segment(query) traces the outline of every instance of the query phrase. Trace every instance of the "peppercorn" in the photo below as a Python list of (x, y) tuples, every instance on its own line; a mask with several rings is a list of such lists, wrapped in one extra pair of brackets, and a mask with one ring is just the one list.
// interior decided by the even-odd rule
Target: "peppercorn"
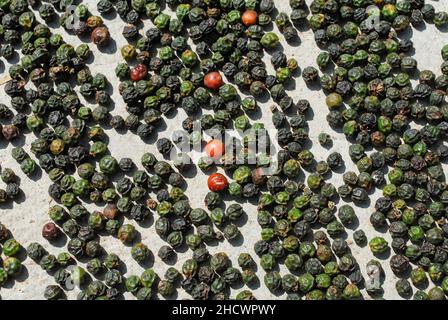
[(123, 224), (118, 231), (118, 238), (124, 243), (128, 243), (132, 242), (136, 235), (136, 231), (134, 227), (132, 225), (128, 224)]
[(42, 235), (45, 239), (50, 240), (54, 240), (60, 237), (61, 233), (60, 229), (53, 223), (51, 222), (49, 222), (45, 224), (42, 229)]
[(137, 262), (142, 263), (146, 260), (147, 260), (151, 253), (147, 246), (141, 243), (137, 243), (139, 244), (134, 245), (131, 251), (131, 254), (132, 256)]

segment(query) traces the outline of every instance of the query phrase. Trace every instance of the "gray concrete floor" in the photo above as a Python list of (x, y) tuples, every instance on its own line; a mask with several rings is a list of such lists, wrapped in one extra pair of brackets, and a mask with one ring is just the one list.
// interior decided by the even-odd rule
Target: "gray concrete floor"
[[(36, 241), (42, 244), (50, 253), (56, 254), (67, 249), (50, 245), (41, 235), (41, 226), (49, 220), (47, 213), (48, 208), (55, 204), (48, 195), (47, 191), (50, 181), (44, 172), (40, 177), (31, 179), (25, 176), (11, 156), (13, 146), (22, 145), (28, 152), (30, 144), (35, 138), (31, 133), (23, 139), (8, 145), (2, 144), (0, 155), (1, 168), (13, 168), (21, 179), (21, 188), (25, 196), (8, 208), (0, 208), (0, 222), (6, 225), (18, 241), (25, 247), (31, 242)], [(289, 94), (295, 99), (309, 99), (313, 110), (313, 115), (309, 122), (310, 138), (313, 142), (311, 150), (315, 155), (317, 160), (326, 159), (327, 155), (334, 151), (340, 152), (345, 160), (346, 169), (358, 172), (348, 156), (348, 143), (343, 135), (334, 131), (328, 127), (325, 117), (327, 113), (324, 94), (320, 91), (307, 88), (302, 78), (298, 77), (288, 86)], [(112, 97), (115, 103), (112, 114), (126, 115), (125, 106), (117, 89), (119, 83), (114, 73), (115, 66), (121, 59), (119, 48), (127, 43), (121, 34), (124, 23), (119, 17), (112, 20), (104, 19), (114, 40), (114, 45), (100, 52), (91, 42), (89, 46), (95, 55), (89, 66), (93, 74), (99, 72), (105, 74), (112, 84)], [(46, 286), (54, 283), (54, 279), (28, 258), (24, 263), (24, 271), (21, 276), (0, 289), (0, 294), (3, 299), (43, 299), (43, 292)], [(418, 31), (414, 29), (404, 36), (412, 38), (415, 48), (415, 55), (420, 70), (428, 69), (440, 74), (441, 57), (440, 52), (443, 45), (448, 43), (448, 33), (442, 33), (432, 25), (426, 25), (425, 29)], [(247, 221), (240, 228), (244, 241), (235, 246), (226, 241), (208, 249), (212, 253), (225, 251), (236, 266), (238, 253), (249, 251), (258, 263), (258, 258), (253, 251), (253, 243), (259, 239), (261, 229), (256, 220), (256, 207), (248, 203), (243, 203), (247, 216)], [(140, 166), (140, 156), (145, 152), (158, 153), (154, 144), (145, 144), (134, 134), (118, 134), (113, 130), (108, 130), (110, 152), (118, 159), (122, 157), (131, 157)], [(301, 69), (310, 65), (316, 66), (315, 59), (320, 51), (315, 44), (312, 31), (299, 31), (301, 42), (295, 46), (288, 45), (281, 36), (284, 53), (298, 60)], [(132, 260), (129, 247), (123, 246), (117, 239), (110, 237), (101, 237), (101, 244), (107, 251), (117, 253), (126, 264), (127, 268), (126, 276), (135, 274), (139, 275), (144, 269)], [(205, 183), (207, 175), (198, 170), (196, 175), (186, 179), (188, 184), (187, 194), (193, 207), (204, 207), (203, 200), (208, 190)], [(370, 206), (354, 207), (360, 223), (358, 227), (365, 231), (369, 239), (379, 234), (373, 229), (368, 220), (374, 204), (381, 193), (377, 192), (371, 196)], [(142, 228), (133, 221), (126, 221), (136, 226), (141, 235), (141, 240), (156, 254), (159, 247), (165, 243), (155, 233), (153, 224), (149, 227)], [(395, 289), (396, 277), (391, 271), (386, 257), (380, 260), (386, 273), (386, 279), (384, 285), (384, 299), (400, 299)], [(374, 257), (368, 247), (360, 248), (352, 242), (352, 230), (348, 230), (347, 240), (365, 276), (365, 264)], [(185, 115), (181, 109), (175, 118), (166, 120), (166, 130), (159, 133), (159, 137), (169, 136), (170, 132), (178, 128)], [(262, 284), (256, 288), (250, 288), (258, 299), (284, 299), (286, 295), (278, 296), (274, 295)], [(270, 108), (273, 102), (260, 103), (262, 117), (254, 120), (265, 123), (267, 129), (272, 128)], [(323, 131), (330, 133), (334, 142), (333, 148), (328, 150), (317, 144), (317, 135)], [(62, 34), (66, 41), (73, 44), (81, 43), (78, 37), (67, 34), (63, 29), (53, 24), (52, 31)], [(168, 267), (156, 255), (153, 267), (158, 274), (162, 276)], [(279, 12), (290, 12), (288, 1), (276, 0), (276, 6)], [(178, 253), (176, 267), (180, 268), (183, 262), (191, 256), (190, 252)], [(439, 10), (448, 10), (448, 1), (428, 1)], [(333, 173), (330, 181), (336, 186), (342, 185), (342, 174)], [(93, 14), (98, 14), (95, 0), (83, 0)], [(78, 290), (67, 292), (68, 298), (75, 298)], [(9, 98), (1, 94), (0, 102), (9, 104)], [(189, 298), (183, 291), (178, 289), (178, 298)], [(263, 282), (264, 271), (258, 268), (258, 278)], [(9, 64), (2, 58), (3, 70), (8, 70)], [(246, 287), (232, 289), (232, 298), (238, 292)], [(390, 242), (389, 233), (380, 234)], [(267, 56), (266, 65), (273, 72)], [(133, 299), (133, 295), (125, 294), (126, 298)], [(370, 298), (363, 289), (363, 294), (366, 299)], [(94, 210), (95, 206), (87, 206), (89, 210)], [(146, 27), (151, 23), (145, 21)], [(280, 270), (285, 273), (283, 265)]]

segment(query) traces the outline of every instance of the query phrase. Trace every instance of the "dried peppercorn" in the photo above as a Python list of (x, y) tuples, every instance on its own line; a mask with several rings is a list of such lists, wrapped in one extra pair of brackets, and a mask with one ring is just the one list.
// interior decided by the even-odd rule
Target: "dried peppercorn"
[(222, 191), (226, 189), (228, 186), (228, 182), (224, 175), (217, 173), (215, 173), (208, 177), (208, 186), (211, 191), (216, 192)]
[(386, 240), (383, 239), (385, 238), (379, 237), (375, 237), (371, 239), (369, 243), (369, 246), (371, 250), (374, 254), (380, 254), (385, 252), (388, 248), (388, 244)]
[(21, 246), (17, 240), (13, 239), (9, 239), (4, 242), (2, 249), (4, 254), (9, 257), (17, 255), (21, 249)]
[(124, 243), (128, 243), (132, 242), (136, 235), (136, 232), (135, 227), (129, 224), (125, 224), (121, 226), (118, 231), (118, 238)]
[(133, 259), (140, 263), (143, 263), (149, 257), (151, 253), (147, 246), (141, 243), (139, 243), (134, 245), (131, 251), (131, 256), (132, 254)]
[(42, 229), (42, 236), (48, 240), (54, 240), (60, 237), (61, 233), (60, 229), (54, 224), (54, 223), (50, 222), (44, 225)]
[(109, 29), (103, 26), (96, 26), (98, 27), (94, 28), (91, 34), (91, 38), (93, 43), (99, 46), (105, 46), (109, 43), (110, 37)]

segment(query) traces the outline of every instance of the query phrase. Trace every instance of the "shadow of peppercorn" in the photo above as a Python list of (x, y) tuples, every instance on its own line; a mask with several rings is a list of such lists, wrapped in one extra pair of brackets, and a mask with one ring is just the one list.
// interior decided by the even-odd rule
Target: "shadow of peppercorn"
[[(97, 47), (100, 52), (107, 54), (115, 54), (117, 51), (117, 45), (116, 41), (112, 38), (110, 38), (108, 43), (107, 46), (99, 46)], [(90, 36), (89, 39), (90, 41)]]
[(410, 266), (408, 266), (408, 267), (404, 272), (396, 273), (394, 271), (394, 275), (401, 279), (409, 279), (411, 275), (411, 272), (412, 270)]
[[(355, 244), (359, 247), (359, 248), (363, 248), (367, 247), (368, 243), (368, 241), (362, 241), (364, 242), (359, 242)], [(352, 238), (353, 242), (355, 243), (354, 238), (353, 240), (353, 236)]]
[[(324, 180), (325, 183), (328, 180), (332, 179), (333, 175), (333, 171), (332, 170), (328, 170), (326, 173), (322, 174), (321, 175)], [(308, 150), (307, 148), (306, 150)]]
[(322, 89), (321, 85), (319, 81), (314, 81), (310, 83), (306, 83), (307, 88), (312, 91), (321, 91)]
[(338, 174), (343, 174), (346, 170), (346, 168), (345, 163), (341, 163), (343, 164), (339, 167), (332, 169), (330, 170)]
[[(29, 132), (26, 128), (19, 136), (10, 141), (11, 144), (15, 147), (22, 147), (24, 146), (26, 142), (25, 135), (30, 133)], [(7, 147), (8, 142), (9, 141), (5, 141)]]
[[(179, 172), (184, 178), (188, 178), (190, 179), (194, 178), (197, 174), (197, 167), (195, 164), (191, 163), (188, 167), (188, 169), (186, 170), (179, 171)], [(188, 187), (188, 184), (185, 180), (184, 184)], [(216, 168), (214, 168), (215, 170), (216, 172)]]
[(92, 275), (94, 279), (101, 280), (99, 281), (104, 281), (105, 279), (106, 272), (106, 268), (104, 266), (103, 269), (94, 275)]
[[(204, 242), (207, 246), (214, 247), (218, 247), (223, 240), (224, 242), (224, 239), (214, 239), (205, 241)], [(221, 232), (220, 230), (219, 232)]]
[(344, 231), (338, 234), (333, 236), (329, 235), (330, 238), (334, 241), (336, 239), (340, 239), (347, 240), (348, 238), (348, 234), (344, 229)]
[[(250, 288), (250, 289), (255, 290), (259, 288), (260, 288), (261, 284), (260, 280), (257, 275), (256, 275), (253, 281), (245, 285)], [(257, 271), (255, 270), (254, 270), (255, 272)]]
[[(27, 254), (26, 249), (22, 246), (20, 246), (20, 249), (16, 255), (16, 258), (22, 262), (26, 260), (27, 258)], [(1, 254), (1, 250), (0, 252)]]
[(284, 48), (282, 44), (281, 43), (277, 43), (279, 44), (274, 48), (267, 48), (264, 50), (268, 53), (267, 54), (272, 56), (274, 53), (279, 52), (284, 52)]
[(149, 217), (148, 217), (142, 221), (138, 221), (137, 223), (140, 227), (144, 228), (148, 228), (152, 226), (154, 223), (154, 218), (153, 214), (150, 214)]
[(414, 25), (412, 23), (412, 27), (418, 31), (422, 32), (426, 30), (426, 23), (429, 23), (427, 22), (423, 23), (422, 23)]
[[(240, 228), (247, 224), (248, 218), (248, 213), (244, 212), (241, 217), (237, 220), (232, 222), (234, 224), (238, 227)], [(250, 210), (254, 210), (254, 212), (250, 212), (251, 215), (256, 215), (256, 211), (254, 207), (253, 209), (251, 206)]]
[(386, 223), (386, 225), (379, 227), (374, 227), (375, 231), (379, 233), (385, 234), (388, 233), (389, 229), (389, 224)]
[(124, 273), (121, 273), (123, 280), (122, 278), (122, 283), (114, 287), (119, 291), (120, 295), (118, 299), (119, 300), (126, 300), (124, 296), (124, 293), (128, 291), (127, 290), (125, 286), (125, 280)]
[[(255, 98), (257, 102), (264, 103), (268, 103), (270, 101), (271, 97), (269, 91), (265, 91), (260, 95), (256, 97)], [(249, 95), (251, 95), (249, 91), (248, 94)]]
[[(306, 32), (311, 29), (310, 28), (308, 21), (305, 19), (303, 19), (303, 22), (292, 22), (293, 26), (295, 27), (297, 31), (302, 32)], [(309, 10), (310, 9), (306, 8), (306, 11), (309, 12)]]
[(22, 264), (22, 268), (21, 271), (18, 275), (14, 277), (14, 280), (20, 283), (25, 281), (29, 278), (29, 274), (28, 270), (25, 265), (24, 267)]
[(123, 127), (124, 128), (116, 128), (114, 129), (116, 134), (123, 136), (127, 134), (129, 130), (127, 128)]
[[(184, 240), (183, 243), (179, 246), (173, 247), (173, 250), (177, 253), (184, 253), (188, 251), (189, 249)], [(186, 233), (185, 236), (187, 235)]]
[[(416, 70), (409, 71), (407, 72), (410, 77), (411, 80), (417, 81), (419, 80), (419, 76), (421, 71), (418, 67), (416, 68), (414, 69)], [(406, 127), (409, 128), (409, 126)]]
[(8, 59), (5, 59), (9, 62), (8, 63), (12, 65), (17, 64), (20, 62), (20, 55), (16, 52), (18, 51), (14, 51), (13, 55)]
[(22, 265), (20, 273), (13, 277), (8, 277), (7, 281), (2, 285), (3, 288), (8, 289), (12, 289), (17, 281), (19, 283), (23, 282), (29, 278), (29, 274), (28, 269), (24, 266)]
[[(274, 30), (274, 19), (272, 19), (272, 21), (264, 26), (263, 25), (263, 30), (266, 32), (270, 32)], [(274, 8), (273, 11), (276, 10), (278, 10)]]
[[(252, 205), (252, 209), (255, 210), (257, 208), (258, 204), (258, 195), (262, 194), (260, 193), (262, 192), (266, 193), (268, 191), (266, 187), (267, 186), (263, 186), (259, 188), (259, 192), (257, 196), (249, 198), (248, 198), (246, 202)], [(253, 216), (256, 213), (252, 213), (248, 212)]]
[(245, 285), (241, 278), (239, 280), (234, 282), (229, 285), (233, 290), (237, 290), (241, 289)]
[[(124, 262), (120, 260), (118, 265), (117, 269), (120, 273), (122, 275), (126, 274), (128, 270), (127, 267), (127, 266)], [(105, 253), (104, 256), (107, 256), (107, 253)]]
[(295, 91), (297, 87), (296, 88), (296, 83), (295, 79), (290, 79), (290, 80), (284, 83), (284, 87), (286, 91)]
[(352, 222), (352, 223), (349, 224), (343, 223), (344, 227), (351, 230), (357, 230), (359, 228), (360, 222), (359, 224), (359, 220), (356, 216), (355, 218)]
[(268, 291), (272, 294), (277, 297), (280, 297), (284, 295), (285, 293), (285, 291), (283, 289), (279, 288), (277, 289)]
[(336, 66), (334, 62), (333, 61), (329, 61), (325, 68), (320, 68), (319, 66), (319, 70), (324, 73), (329, 74), (334, 74)]
[(47, 241), (53, 246), (56, 247), (61, 248), (65, 246), (68, 240), (68, 238), (65, 233), (61, 232), (60, 236), (56, 239)]
[(1, 210), (6, 209), (4, 210), (8, 209), (12, 209), (14, 205), (15, 204), (11, 201), (6, 201), (8, 202), (0, 203), (0, 209), (3, 209)]
[(382, 253), (374, 254), (375, 257), (381, 260), (387, 260), (391, 255), (391, 249), (388, 247), (386, 251)]
[(13, 200), (13, 202), (18, 204), (22, 203), (26, 201), (26, 197), (25, 194), (22, 189), (19, 189), (19, 191), (17, 195)]
[(300, 36), (296, 35), (298, 36), (295, 36), (291, 39), (286, 40), (286, 42), (287, 42), (289, 46), (294, 47), (299, 47), (302, 43)]
[(88, 65), (93, 64), (93, 63), (95, 60), (95, 55), (92, 53), (91, 52), (85, 60), (85, 64)]
[(167, 112), (163, 113), (163, 116), (168, 119), (174, 119), (178, 114), (178, 108), (176, 107), (172, 109)]
[[(61, 27), (60, 20), (61, 19), (57, 18), (51, 21), (46, 22), (46, 25), (51, 28), (54, 29), (59, 29)], [(60, 9), (55, 7), (59, 7), (57, 6), (54, 7), (58, 10)]]
[(429, 280), (426, 278), (423, 283), (419, 284), (414, 284), (415, 287), (421, 290), (424, 290), (428, 288), (429, 286)]
[(400, 297), (405, 298), (403, 299), (409, 300), (413, 297), (414, 291), (412, 287), (410, 288), (410, 292), (403, 292), (400, 294), (399, 292)]
[(78, 35), (74, 33), (70, 30), (70, 34), (74, 35), (72, 36), (77, 36), (80, 41), (87, 43), (92, 43), (91, 38), (91, 33), (89, 32), (83, 33), (85, 34)]
[[(149, 144), (151, 145), (155, 144), (158, 139), (158, 132), (160, 131), (164, 131), (164, 130), (160, 128), (156, 128), (153, 131), (148, 137), (142, 138), (141, 139), (145, 144)], [(161, 126), (166, 128), (166, 124), (165, 122), (161, 122)], [(136, 134), (135, 132), (132, 133)]]
[(170, 266), (174, 266), (177, 262), (178, 260), (178, 256), (176, 252), (174, 251), (170, 257), (167, 259), (162, 261), (166, 264)]
[(3, 139), (1, 139), (0, 142), (0, 150), (2, 149), (6, 149), (8, 146), (10, 142), (10, 141)]
[(117, 13), (116, 10), (112, 9), (114, 10), (111, 10), (111, 11), (107, 13), (101, 14), (101, 16), (104, 20), (108, 20), (112, 21), (113, 20), (117, 17)]
[[(178, 298), (178, 291), (176, 288), (170, 296), (164, 296), (164, 299), (167, 300), (177, 300)], [(155, 300), (161, 300), (156, 296), (155, 296)]]
[[(294, 179), (298, 179), (298, 181), (306, 181), (306, 177), (304, 176), (303, 171), (305, 171), (309, 173), (315, 173), (314, 167), (315, 169), (317, 162), (315, 159), (313, 159), (311, 164), (307, 165), (303, 165), (301, 166), (302, 170), (300, 171), (298, 176)], [(305, 146), (304, 146), (305, 150), (310, 150)]]
[[(141, 242), (142, 236), (141, 238), (141, 234), (140, 232), (136, 230), (136, 234), (133, 240), (134, 241), (132, 241), (128, 243), (123, 243), (125, 246), (130, 247), (131, 247), (136, 244)], [(134, 219), (133, 221), (135, 221)]]
[(154, 265), (155, 259), (154, 255), (152, 251), (151, 252), (150, 250), (149, 255), (144, 261), (140, 262), (138, 262), (139, 265), (145, 269), (152, 268)]
[(365, 208), (366, 209), (370, 207), (371, 203), (371, 199), (369, 198), (368, 197), (365, 201), (361, 201), (353, 200), (353, 203), (357, 206), (361, 208)]
[[(360, 290), (366, 289), (365, 288), (365, 281), (364, 277), (361, 277), (361, 280), (354, 281), (352, 280), (350, 279), (350, 274), (348, 278), (352, 281), (351, 282), (357, 285)], [(361, 272), (360, 271), (360, 267), (358, 265), (353, 272), (352, 274), (356, 272), (357, 273)]]
[(42, 168), (41, 170), (40, 166), (36, 165), (35, 169), (32, 174), (28, 176), (30, 179), (36, 182), (40, 180), (42, 176)]
[[(108, 82), (106, 87), (105, 89), (106, 93), (107, 93), (112, 97), (112, 96), (114, 93), (114, 86), (112, 84)], [(111, 98), (110, 101), (112, 105), (113, 103), (113, 108), (115, 105), (115, 103), (113, 99)], [(109, 111), (114, 109), (112, 108), (110, 108)]]
[(90, 273), (85, 272), (85, 278), (84, 278), (82, 283), (80, 284), (79, 289), (83, 291), (87, 289), (89, 285), (93, 280), (93, 279), (90, 274)]

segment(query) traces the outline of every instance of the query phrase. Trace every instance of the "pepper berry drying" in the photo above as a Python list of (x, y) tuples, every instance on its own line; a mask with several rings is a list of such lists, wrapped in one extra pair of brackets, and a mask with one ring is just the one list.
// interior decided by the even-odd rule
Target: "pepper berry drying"
[(258, 15), (256, 11), (252, 10), (246, 10), (243, 14), (241, 18), (243, 23), (245, 26), (249, 26), (256, 25), (257, 23), (257, 19)]
[(225, 147), (222, 141), (221, 141), (217, 139), (212, 139), (214, 140), (209, 141), (205, 147), (205, 151), (208, 156), (215, 159), (219, 159), (225, 152)]
[(219, 89), (223, 84), (223, 80), (221, 75), (219, 72), (215, 71), (209, 73), (204, 76), (204, 84), (207, 88), (215, 90)]
[(208, 179), (208, 187), (211, 191), (216, 192), (222, 191), (226, 189), (227, 188), (229, 183), (228, 182), (227, 178), (223, 175), (219, 173), (215, 173), (211, 175), (210, 175)]
[(142, 64), (138, 64), (131, 70), (130, 75), (130, 77), (132, 81), (139, 81), (145, 79), (147, 75), (148, 71), (146, 66)]

